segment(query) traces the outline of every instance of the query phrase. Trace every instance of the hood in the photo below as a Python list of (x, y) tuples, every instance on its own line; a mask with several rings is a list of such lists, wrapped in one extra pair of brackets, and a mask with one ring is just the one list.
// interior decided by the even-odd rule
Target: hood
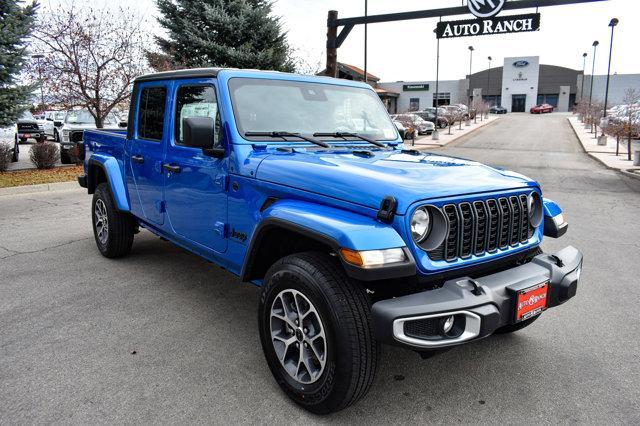
[(388, 195), (394, 196), (398, 202), (397, 214), (404, 214), (409, 205), (417, 201), (469, 194), (514, 189), (529, 186), (537, 186), (535, 182), (517, 173), (496, 169), (473, 161), (427, 153), (411, 154), (398, 151), (372, 151), (373, 156), (367, 157), (353, 154), (351, 150), (347, 151), (294, 150), (293, 152), (275, 152), (268, 156), (260, 163), (256, 175), (258, 179), (284, 185), (377, 209), (382, 199)]
[(34, 119), (18, 119), (16, 123), (19, 124), (38, 124), (38, 121)]

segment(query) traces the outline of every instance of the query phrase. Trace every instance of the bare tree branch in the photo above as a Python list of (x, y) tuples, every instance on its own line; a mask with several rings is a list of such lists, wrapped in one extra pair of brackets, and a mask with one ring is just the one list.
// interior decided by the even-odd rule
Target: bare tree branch
[(130, 10), (123, 8), (115, 9), (106, 5), (103, 9), (74, 4), (73, 7), (57, 9), (55, 13), (42, 13), (41, 17), (46, 17), (46, 22), (39, 23), (34, 32), (31, 50), (43, 54), (39, 69), (32, 63), (29, 73), (32, 79), (37, 79), (40, 71), (45, 92), (49, 94), (46, 102), (63, 108), (84, 107), (95, 119), (97, 127), (102, 127), (106, 116), (117, 106), (127, 102), (134, 78), (149, 70), (143, 49), (151, 43), (141, 19), (137, 19)]

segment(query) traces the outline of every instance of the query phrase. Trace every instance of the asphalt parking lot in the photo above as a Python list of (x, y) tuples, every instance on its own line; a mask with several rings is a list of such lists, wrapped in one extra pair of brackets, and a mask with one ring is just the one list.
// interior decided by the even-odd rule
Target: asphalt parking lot
[(90, 197), (79, 190), (0, 197), (0, 423), (286, 423), (337, 421), (343, 423), (640, 423), (640, 331), (637, 306), (640, 299), (640, 182), (603, 168), (583, 153), (563, 114), (534, 116), (513, 113), (485, 127), (440, 151), (512, 169), (541, 181), (545, 196), (556, 200), (564, 209), (571, 228), (560, 240), (546, 239), (542, 248), (549, 251), (573, 244), (585, 254), (583, 276), (577, 296), (565, 305), (548, 312), (530, 328), (511, 335), (494, 336), (425, 360), (406, 350), (384, 347), (376, 381), (367, 398), (345, 411), (323, 418), (305, 413), (287, 399), (272, 378), (261, 353), (257, 327), (258, 288), (243, 283), (222, 270), (143, 231), (136, 238), (131, 256), (115, 261), (100, 257), (93, 240), (89, 213)]

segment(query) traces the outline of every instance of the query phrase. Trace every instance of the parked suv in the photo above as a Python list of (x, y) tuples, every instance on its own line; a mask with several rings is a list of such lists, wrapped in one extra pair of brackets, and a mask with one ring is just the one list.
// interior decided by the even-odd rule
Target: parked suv
[(446, 128), (448, 125), (448, 120), (440, 114), (437, 114), (440, 116), (436, 118), (435, 108), (431, 109), (427, 109), (415, 112), (415, 114), (419, 116), (423, 119), (432, 123), (439, 128), (442, 129)]
[[(545, 198), (538, 183), (522, 175), (464, 159), (406, 149), (381, 100), (368, 84), (348, 80), (262, 71), (213, 68), (164, 72), (140, 77), (134, 81), (128, 130), (85, 130), (84, 173), (78, 181), (93, 197), (90, 213), (97, 250), (105, 257), (116, 258), (129, 254), (139, 226), (218, 265), (261, 289), (257, 308), (260, 340), (267, 364), (280, 388), (298, 405), (321, 415), (342, 409), (364, 397), (373, 382), (379, 362), (379, 345), (384, 342), (428, 355), (498, 333), (513, 332), (531, 325), (541, 314), (570, 300), (576, 293), (582, 266), (582, 253), (571, 246), (544, 255), (540, 248), (543, 236), (560, 237), (568, 227), (559, 205)], [(500, 359), (514, 355), (495, 344), (493, 366), (500, 366)], [(511, 375), (530, 374), (525, 364)], [(562, 316), (553, 322), (561, 328)]]
[[(397, 114), (392, 116), (392, 120), (402, 123), (405, 128), (409, 127), (415, 130), (419, 136), (424, 134), (431, 135), (435, 128), (433, 123), (422, 118), (419, 114), (415, 113), (406, 113), (404, 114)], [(415, 137), (416, 135), (412, 135)]]

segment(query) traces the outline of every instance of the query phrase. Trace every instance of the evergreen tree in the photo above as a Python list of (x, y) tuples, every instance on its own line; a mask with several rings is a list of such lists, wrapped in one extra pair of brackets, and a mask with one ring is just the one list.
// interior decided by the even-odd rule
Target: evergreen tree
[(293, 71), (294, 67), (289, 48), (279, 18), (271, 16), (272, 4), (271, 0), (157, 0), (157, 4), (162, 16), (157, 20), (168, 32), (168, 38), (155, 37), (161, 53), (148, 52), (148, 58), (152, 66), (157, 69), (213, 66), (288, 71)]
[(35, 15), (38, 5), (36, 1), (23, 7), (20, 0), (0, 0), (0, 127), (6, 126), (14, 122), (23, 111), (29, 107), (28, 103), (33, 87), (29, 86), (20, 86), (16, 84), (16, 80), (23, 68), (26, 56), (26, 48), (25, 43), (33, 28)]

